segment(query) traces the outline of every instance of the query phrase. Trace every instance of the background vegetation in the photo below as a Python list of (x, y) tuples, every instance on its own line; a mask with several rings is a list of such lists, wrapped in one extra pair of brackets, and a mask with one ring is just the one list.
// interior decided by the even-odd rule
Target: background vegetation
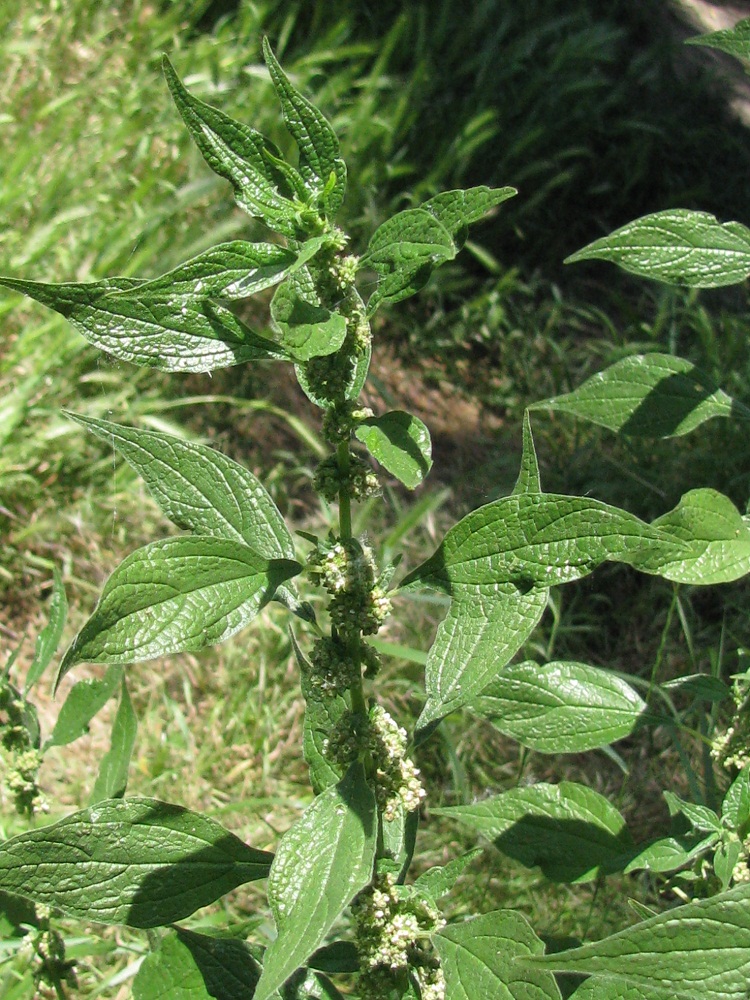
[[(115, 274), (155, 275), (217, 241), (252, 230), (222, 183), (207, 172), (171, 105), (158, 65), (166, 50), (193, 92), (287, 145), (259, 55), (259, 36), (268, 33), (286, 70), (329, 116), (340, 135), (352, 179), (342, 221), (361, 250), (371, 229), (396, 209), (453, 186), (514, 184), (521, 194), (478, 230), (462, 263), (439, 270), (423, 296), (380, 319), (371, 398), (407, 403), (433, 430), (437, 467), (421, 494), (408, 498), (395, 487), (357, 516), (377, 547), (393, 552), (409, 526), (416, 526), (410, 565), (434, 546), (447, 519), (508, 491), (517, 473), (522, 408), (531, 402), (572, 388), (590, 373), (627, 354), (652, 348), (688, 356), (745, 403), (750, 383), (746, 289), (698, 294), (646, 285), (602, 264), (563, 269), (563, 257), (630, 218), (670, 206), (706, 209), (725, 219), (750, 220), (750, 134), (730, 118), (720, 66), (679, 46), (680, 28), (665, 0), (568, 2), (482, 0), (458, 18), (452, 3), (242, 2), (233, 4), (134, 0), (99, 6), (77, 0), (7, 0), (0, 8), (0, 122), (5, 172), (0, 186), (0, 272), (41, 280), (89, 280)], [(184, 378), (147, 373), (98, 356), (62, 321), (20, 297), (0, 292), (0, 664), (25, 633), (17, 670), (29, 661), (55, 564), (62, 567), (71, 607), (70, 636), (91, 609), (104, 578), (124, 554), (153, 537), (160, 515), (128, 468), (59, 414), (61, 407), (167, 429), (212, 442), (254, 469), (298, 527), (311, 528), (310, 470), (318, 447), (313, 414), (274, 370)], [(259, 625), (214, 652), (132, 668), (133, 694), (142, 725), (131, 789), (209, 809), (258, 847), (272, 845), (309, 797), (299, 746), (302, 705), (286, 633), (270, 611)], [(748, 644), (747, 583), (695, 591), (639, 576), (618, 565), (555, 597), (551, 623), (535, 636), (533, 653), (601, 663), (645, 679), (691, 670), (727, 676), (740, 668)], [(745, 510), (750, 488), (749, 448), (732, 427), (716, 420), (684, 442), (633, 447), (572, 421), (536, 415), (534, 426), (546, 489), (595, 495), (649, 519), (670, 508), (687, 486), (716, 486)], [(449, 719), (420, 759), (433, 803), (463, 801), (521, 779), (572, 776), (620, 793), (621, 806), (637, 833), (664, 829), (666, 810), (652, 790), (675, 771), (676, 751), (668, 736), (618, 746), (620, 756), (557, 760), (518, 756), (488, 724)], [(598, 937), (628, 920), (621, 885), (571, 890), (548, 885), (498, 856), (491, 868), (473, 868), (454, 895), (456, 910), (515, 902), (548, 934)], [(383, 684), (402, 720), (419, 713), (414, 683), (442, 607), (414, 601), (387, 639), (401, 653), (389, 661)], [(125, 997), (141, 943), (122, 936), (91, 936), (77, 945), (87, 957), (81, 996)], [(46, 761), (42, 779), (58, 812), (85, 804), (91, 776), (89, 762), (107, 727), (100, 720), (87, 738)], [(462, 850), (451, 826), (432, 836), (435, 820), (421, 834), (419, 851), (427, 867)], [(249, 893), (232, 898), (233, 915), (263, 922)], [(0, 837), (18, 832), (20, 820), (1, 810)], [(630, 880), (626, 892), (648, 901), (652, 885)]]

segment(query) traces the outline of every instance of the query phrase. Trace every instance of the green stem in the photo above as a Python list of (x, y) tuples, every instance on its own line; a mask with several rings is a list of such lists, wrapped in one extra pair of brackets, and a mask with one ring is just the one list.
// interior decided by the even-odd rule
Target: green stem
[[(347, 492), (343, 489), (339, 493), (339, 522), (340, 538), (345, 541), (352, 539), (351, 500)], [(348, 483), (350, 464), (349, 440), (341, 442), (338, 446), (336, 454), (340, 475), (343, 482)]]

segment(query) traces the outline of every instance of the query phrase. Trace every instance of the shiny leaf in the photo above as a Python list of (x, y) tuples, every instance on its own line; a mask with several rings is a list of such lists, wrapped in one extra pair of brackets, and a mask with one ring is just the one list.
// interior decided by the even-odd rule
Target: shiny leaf
[(390, 411), (380, 416), (366, 419), (355, 428), (355, 437), (365, 445), (372, 456), (389, 472), (410, 489), (415, 489), (424, 479), (432, 466), (430, 434), (427, 428), (421, 420), (404, 411)]

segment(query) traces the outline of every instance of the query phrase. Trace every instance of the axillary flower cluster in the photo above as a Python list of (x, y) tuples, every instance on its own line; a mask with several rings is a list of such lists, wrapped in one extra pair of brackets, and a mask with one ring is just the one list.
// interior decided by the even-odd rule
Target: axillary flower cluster
[(37, 778), (42, 759), (40, 751), (31, 729), (27, 706), (20, 694), (0, 676), (0, 760), (1, 768), (0, 791), (12, 799), (16, 810), (20, 814), (30, 817), (39, 812), (46, 812), (49, 807), (39, 788)]

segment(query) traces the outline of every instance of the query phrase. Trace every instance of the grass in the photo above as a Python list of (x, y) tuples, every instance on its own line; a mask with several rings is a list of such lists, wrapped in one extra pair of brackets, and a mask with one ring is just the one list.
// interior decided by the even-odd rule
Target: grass
[[(354, 179), (344, 221), (359, 242), (394, 209), (448, 187), (476, 183), (517, 184), (522, 193), (496, 221), (479, 229), (466, 262), (442, 271), (421, 297), (383, 317), (377, 333), (386, 344), (374, 393), (395, 398), (410, 385), (444, 457), (470, 454), (453, 478), (437, 467), (434, 483), (416, 501), (388, 487), (384, 506), (368, 505), (356, 515), (385, 560), (405, 544), (410, 566), (432, 550), (455, 516), (512, 488), (520, 451), (520, 416), (527, 403), (573, 388), (587, 375), (626, 354), (656, 347), (688, 356), (745, 401), (750, 377), (744, 291), (699, 296), (654, 288), (594, 267), (561, 269), (564, 254), (637, 214), (678, 203), (749, 221), (750, 207), (742, 180), (750, 155), (747, 134), (720, 126), (724, 114), (702, 74), (680, 64), (655, 3), (574, 4), (480, 2), (457, 26), (447, 2), (432, 3), (428, 19), (419, 5), (241, 3), (228, 17), (186, 0), (154, 7), (136, 0), (116, 6), (12, 0), (0, 10), (0, 122), (9, 155), (1, 192), (0, 271), (42, 280), (89, 280), (112, 274), (153, 275), (220, 240), (254, 233), (220, 181), (211, 179), (167, 100), (158, 61), (166, 49), (193, 91), (287, 144), (258, 59), (258, 37), (267, 30), (294, 79), (332, 116)], [(14, 295), (0, 294), (4, 334), (0, 362), (0, 642), (9, 650), (27, 633), (18, 666), (22, 671), (40, 626), (53, 564), (62, 566), (72, 607), (67, 639), (92, 608), (104, 578), (125, 553), (164, 531), (161, 516), (128, 469), (59, 414), (61, 407), (174, 430), (211, 442), (251, 466), (296, 527), (320, 530), (309, 484), (318, 448), (314, 419), (280, 370), (234, 371), (180, 380), (132, 369), (96, 355), (63, 323)], [(284, 616), (271, 607), (243, 636), (207, 654), (132, 668), (130, 677), (141, 728), (130, 790), (203, 807), (258, 847), (271, 846), (310, 797), (299, 745), (303, 709)], [(656, 664), (664, 677), (686, 669), (732, 673), (749, 645), (746, 584), (679, 592), (679, 615), (671, 586), (607, 566), (592, 580), (561, 589), (525, 656), (588, 659), (647, 679)], [(633, 445), (565, 419), (536, 414), (534, 424), (545, 489), (594, 494), (649, 518), (664, 512), (689, 485), (714, 485), (744, 507), (748, 495), (747, 446), (731, 424), (717, 421), (677, 445)], [(666, 824), (658, 793), (676, 772), (676, 750), (661, 734), (627, 744), (628, 778), (604, 754), (556, 761), (533, 754), (522, 772), (517, 748), (486, 724), (458, 715), (419, 756), (434, 806), (515, 784), (521, 773), (539, 780), (577, 778), (622, 797), (623, 809), (644, 837)], [(514, 904), (550, 936), (600, 936), (635, 919), (624, 897), (653, 898), (651, 883), (610, 881), (593, 888), (556, 887), (492, 854), (450, 896), (452, 913)], [(388, 660), (381, 681), (384, 700), (404, 722), (419, 713), (423, 652), (445, 609), (440, 604), (412, 601), (382, 638), (403, 654)], [(83, 958), (79, 996), (123, 999), (145, 942), (136, 935), (88, 930), (69, 950)], [(59, 812), (85, 805), (97, 756), (108, 740), (109, 705), (86, 739), (47, 758), (41, 778)], [(419, 835), (419, 863), (426, 867), (473, 845), (456, 828), (434, 816)], [(202, 916), (206, 921), (268, 920), (254, 889)], [(459, 404), (487, 438), (477, 459), (454, 415)], [(9, 837), (23, 824), (4, 810), (0, 833)], [(56, 708), (43, 695), (42, 720), (48, 726)], [(0, 988), (11, 990), (10, 970), (0, 967)]]

